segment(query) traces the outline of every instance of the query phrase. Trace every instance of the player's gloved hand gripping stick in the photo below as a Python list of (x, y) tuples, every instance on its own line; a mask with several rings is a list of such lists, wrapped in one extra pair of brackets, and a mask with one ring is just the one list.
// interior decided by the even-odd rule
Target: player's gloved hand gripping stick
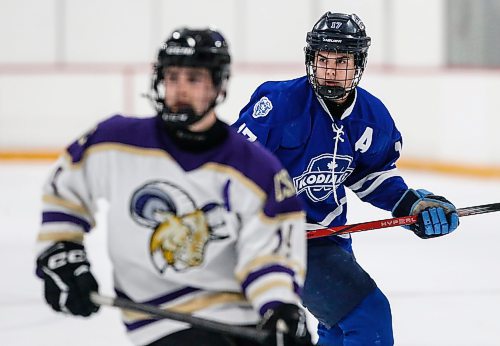
[(426, 239), (442, 236), (452, 232), (459, 226), (459, 217), (455, 206), (444, 197), (435, 195), (428, 191), (422, 189), (416, 190), (412, 189), (408, 189), (396, 204), (392, 211), (393, 216), (398, 217), (410, 215), (417, 215), (417, 222), (403, 227), (412, 230), (419, 238)]
[(263, 346), (276, 346), (280, 345), (297, 346), (312, 346), (311, 340), (311, 336), (308, 331), (306, 321), (306, 316), (304, 311), (294, 304), (282, 304), (274, 309), (269, 309), (264, 315), (262, 320), (259, 325), (258, 329), (270, 331), (269, 335), (262, 343)]
[[(404, 226), (416, 224), (418, 221), (418, 215), (411, 215), (409, 216), (404, 216), (366, 222), (348, 225), (336, 226), (328, 228), (314, 230), (307, 233), (307, 238), (311, 239), (335, 235), (353, 233), (377, 229), (399, 226)], [(493, 204), (488, 204), (455, 209), (459, 217), (495, 212), (500, 211), (500, 203), (491, 203)]]

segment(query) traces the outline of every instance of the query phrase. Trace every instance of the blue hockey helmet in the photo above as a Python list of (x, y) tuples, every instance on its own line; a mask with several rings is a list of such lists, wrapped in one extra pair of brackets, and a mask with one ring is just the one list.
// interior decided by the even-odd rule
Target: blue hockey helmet
[[(366, 65), (367, 55), (368, 49), (371, 43), (371, 38), (366, 35), (365, 26), (359, 17), (354, 14), (347, 14), (327, 12), (318, 20), (306, 37), (305, 57), (306, 69), (309, 80), (316, 93), (322, 98), (335, 101), (344, 98), (358, 85)], [(317, 67), (316, 62), (316, 57), (318, 52), (327, 52), (344, 53), (352, 56), (354, 60), (354, 77), (346, 83), (346, 87), (330, 86), (321, 85), (318, 81), (316, 74)]]

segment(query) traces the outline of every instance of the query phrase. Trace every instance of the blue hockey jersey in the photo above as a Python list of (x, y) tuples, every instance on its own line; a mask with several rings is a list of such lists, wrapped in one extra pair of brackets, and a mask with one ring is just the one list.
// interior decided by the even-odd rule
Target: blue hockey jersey
[(396, 169), (396, 162), (400, 155), (402, 144), (401, 134), (397, 129), (390, 114), (381, 101), (360, 87), (355, 88), (355, 97), (351, 106), (338, 118), (333, 117), (322, 100), (316, 96), (306, 76), (292, 80), (264, 82), (252, 95), (250, 101), (241, 111), (238, 119), (232, 126), (251, 141), (259, 141), (277, 156), (288, 171), (293, 180), (298, 195), (302, 198), (307, 214), (307, 225), (308, 229), (342, 225), (346, 223), (346, 199), (345, 186), (351, 189), (361, 200), (390, 211), (408, 187)]

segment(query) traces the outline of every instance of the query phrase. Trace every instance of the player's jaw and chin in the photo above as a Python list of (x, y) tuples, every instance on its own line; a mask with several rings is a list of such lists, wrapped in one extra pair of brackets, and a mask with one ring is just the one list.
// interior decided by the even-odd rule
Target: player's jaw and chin
[[(210, 74), (208, 68), (172, 66), (164, 68), (164, 73), (165, 77), (163, 81), (163, 86), (165, 91), (164, 100), (167, 107), (175, 113), (177, 113), (187, 109), (191, 109), (201, 119), (202, 114), (208, 109), (213, 101), (217, 96), (217, 92)], [(189, 130), (196, 130), (199, 126), (199, 120), (189, 126)], [(212, 124), (213, 120), (208, 123)]]

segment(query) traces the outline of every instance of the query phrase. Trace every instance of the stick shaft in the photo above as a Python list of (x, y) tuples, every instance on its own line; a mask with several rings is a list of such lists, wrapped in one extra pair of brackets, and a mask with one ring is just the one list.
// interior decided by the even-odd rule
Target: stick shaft
[[(307, 238), (311, 239), (333, 235), (338, 235), (343, 234), (360, 232), (369, 230), (409, 225), (413, 224), (417, 222), (417, 216), (406, 216), (402, 217), (398, 217), (387, 219), (366, 222), (348, 225), (338, 226), (308, 231)], [(492, 204), (488, 204), (462, 208), (457, 209), (458, 217), (468, 216), (487, 213), (500, 211), (500, 203), (494, 203)]]
[(146, 313), (156, 317), (169, 319), (190, 324), (193, 327), (209, 331), (248, 339), (254, 341), (261, 342), (268, 336), (268, 332), (266, 331), (248, 327), (236, 326), (196, 317), (186, 314), (164, 310), (152, 305), (133, 302), (127, 299), (117, 297), (115, 298), (103, 296), (93, 291), (90, 296), (92, 301), (96, 304), (106, 306), (111, 306)]

